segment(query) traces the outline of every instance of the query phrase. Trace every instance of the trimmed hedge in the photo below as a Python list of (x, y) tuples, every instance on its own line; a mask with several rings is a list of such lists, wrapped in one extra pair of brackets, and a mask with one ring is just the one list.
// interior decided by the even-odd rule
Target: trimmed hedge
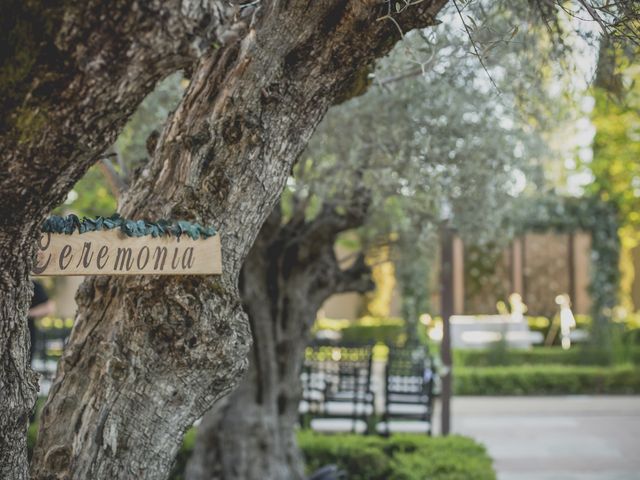
[(356, 324), (345, 328), (341, 330), (342, 337), (342, 341), (348, 343), (379, 343), (395, 345), (404, 343), (405, 331), (404, 325), (400, 324), (387, 323), (380, 325), (360, 325)]
[[(533, 365), (552, 364), (606, 366), (611, 364), (615, 356), (605, 350), (586, 347), (578, 347), (566, 350), (556, 347), (536, 347), (530, 350), (494, 349), (490, 348), (482, 350), (454, 350), (454, 366), (475, 367)], [(625, 348), (625, 350), (617, 353), (626, 360), (636, 365), (640, 365), (640, 348), (634, 346)]]
[(483, 446), (468, 438), (459, 436), (439, 437), (429, 437), (421, 435), (394, 435), (388, 438), (373, 436), (349, 435), (322, 435), (307, 431), (303, 431), (298, 434), (299, 444), (305, 456), (308, 471), (311, 472), (327, 464), (336, 464), (346, 472), (348, 480), (495, 480), (495, 473), (492, 466), (492, 461)]
[(196, 427), (191, 427), (185, 434), (183, 438), (183, 442), (177, 455), (173, 466), (169, 476), (169, 480), (184, 480), (185, 473), (187, 464), (195, 445), (197, 431)]
[(369, 343), (396, 344), (403, 344), (406, 336), (404, 319), (394, 317), (382, 317), (364, 316), (355, 321), (344, 319), (333, 319), (325, 318), (316, 320), (313, 330), (315, 332), (319, 330), (332, 330), (340, 333), (343, 342), (368, 344)]
[[(298, 432), (298, 443), (305, 457), (308, 473), (326, 465), (335, 464), (347, 473), (348, 480), (492, 480), (496, 478), (491, 459), (483, 446), (469, 438), (455, 435), (446, 437), (429, 437), (425, 435), (394, 435), (388, 438), (373, 435), (367, 436), (349, 434), (341, 435), (322, 435), (307, 430)], [(197, 430), (193, 426), (186, 433), (169, 476), (169, 480), (184, 480), (186, 465), (194, 447)], [(40, 397), (37, 403), (38, 414), (36, 420), (29, 426), (28, 435), (29, 458), (36, 442), (39, 416), (45, 399)]]
[[(298, 432), (298, 443), (305, 457), (308, 473), (326, 465), (335, 464), (345, 471), (349, 480), (496, 480), (491, 460), (484, 447), (469, 438), (460, 436), (438, 437), (428, 437), (424, 435), (394, 435), (388, 438), (347, 434), (343, 435), (320, 435), (307, 430)], [(185, 467), (194, 445), (196, 429), (192, 428), (186, 434), (184, 440), (169, 478), (173, 480), (183, 480)]]
[(464, 368), (454, 368), (453, 377), (455, 394), (460, 395), (536, 395), (603, 394), (640, 394), (640, 369), (631, 365), (608, 367), (557, 365), (527, 365), (525, 366), (511, 366)]
[[(391, 345), (404, 345), (407, 339), (406, 325), (404, 319), (397, 317), (384, 317), (364, 316), (356, 320), (322, 318), (316, 320), (312, 331), (315, 333), (321, 330), (329, 330), (341, 333), (341, 342), (368, 344), (373, 343)], [(418, 328), (418, 340), (422, 343), (426, 345), (428, 341), (426, 328)]]
[[(543, 316), (524, 316), (527, 322), (531, 331), (540, 332), (546, 338), (549, 332), (553, 319)], [(590, 315), (576, 314), (574, 316), (577, 328), (587, 330), (587, 331), (591, 329), (592, 319)], [(559, 345), (560, 343), (559, 331), (553, 344)]]
[[(343, 435), (320, 435), (307, 430), (298, 432), (298, 443), (305, 457), (308, 471), (312, 472), (325, 465), (336, 464), (347, 473), (350, 480), (496, 480), (491, 460), (484, 447), (469, 438), (460, 436), (438, 437), (428, 437), (424, 435), (394, 435), (388, 438), (347, 434)], [(184, 473), (196, 439), (196, 428), (190, 428), (186, 433), (181, 447), (169, 476), (169, 480), (184, 480)], [(36, 441), (38, 425), (36, 421), (30, 424), (28, 432), (29, 458)], [(44, 403), (44, 398), (38, 398), (39, 411)]]

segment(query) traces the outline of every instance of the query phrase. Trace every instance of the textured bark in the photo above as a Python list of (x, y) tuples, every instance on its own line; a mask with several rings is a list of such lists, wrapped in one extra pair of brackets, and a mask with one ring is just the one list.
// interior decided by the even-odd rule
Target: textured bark
[(27, 2), (7, 0), (3, 5), (0, 25), (0, 192), (0, 348), (0, 479), (27, 479), (26, 432), (27, 420), (35, 402), (37, 387), (35, 374), (29, 368), (26, 314), (32, 289), (29, 277), (33, 248), (38, 237), (38, 224), (51, 209), (62, 201), (70, 188), (114, 139), (128, 117), (158, 79), (191, 63), (200, 53), (199, 44), (211, 44), (223, 17), (215, 2), (184, 1), (176, 0), (148, 2), (143, 6), (133, 2)]
[[(30, 412), (35, 402), (37, 390), (36, 374), (29, 368), (29, 339), (26, 323), (26, 315), (32, 293), (32, 286), (28, 281), (28, 266), (22, 257), (24, 246), (14, 240), (20, 233), (0, 230), (0, 313), (0, 465), (0, 479), (26, 478), (27, 459), (26, 454), (26, 431)], [(23, 312), (20, 317), (15, 312)]]
[(247, 32), (237, 29), (237, 39), (222, 47), (210, 50), (197, 62), (186, 95), (162, 133), (153, 158), (143, 175), (134, 182), (121, 209), (124, 216), (135, 218), (182, 218), (216, 225), (221, 233), (224, 272), (220, 277), (104, 278), (87, 280), (78, 294), (79, 310), (69, 345), (63, 356), (43, 416), (32, 470), (35, 478), (165, 478), (179, 446), (183, 432), (217, 400), (235, 386), (246, 367), (251, 336), (248, 322), (240, 304), (237, 282), (242, 263), (261, 226), (277, 200), (292, 165), (330, 103), (353, 89), (359, 72), (390, 49), (399, 36), (398, 30), (431, 24), (443, 1), (424, 1), (395, 16), (393, 20), (380, 20), (390, 7), (385, 1), (264, 2), (260, 5)]
[(187, 476), (189, 480), (223, 479), (228, 480), (303, 479), (303, 462), (295, 441), (294, 430), (298, 417), (298, 406), (301, 396), (300, 373), (305, 349), (317, 311), (331, 294), (350, 291), (363, 293), (373, 288), (370, 272), (361, 255), (349, 269), (342, 270), (334, 253), (335, 239), (340, 232), (362, 225), (366, 216), (367, 196), (360, 196), (344, 215), (337, 214), (333, 208), (326, 208), (311, 222), (304, 221), (304, 212), (299, 212), (285, 225), (280, 225), (279, 208), (274, 212), (261, 231), (244, 264), (241, 279), (241, 295), (251, 323), (253, 346), (249, 371), (237, 390), (213, 408), (204, 418), (199, 428), (195, 449), (188, 465)]

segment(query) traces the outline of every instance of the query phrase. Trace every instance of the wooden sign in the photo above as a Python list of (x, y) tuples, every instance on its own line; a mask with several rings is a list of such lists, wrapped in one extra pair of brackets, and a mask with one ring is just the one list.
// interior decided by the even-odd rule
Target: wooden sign
[(220, 236), (216, 235), (206, 238), (193, 239), (186, 235), (178, 237), (172, 235), (129, 237), (117, 229), (68, 234), (44, 233), (39, 243), (37, 263), (33, 270), (34, 275), (62, 276), (77, 275), (207, 275), (222, 274)]

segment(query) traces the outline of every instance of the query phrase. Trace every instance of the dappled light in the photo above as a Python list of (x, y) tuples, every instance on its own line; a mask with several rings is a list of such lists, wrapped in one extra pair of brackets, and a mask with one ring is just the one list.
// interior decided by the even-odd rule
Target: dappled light
[(631, 480), (640, 471), (635, 441), (640, 433), (640, 103), (640, 4), (636, 1), (380, 0), (376, 1), (170, 0), (159, 2), (10, 2), (0, 21), (0, 356), (0, 480), (140, 480), (552, 480), (556, 479)]

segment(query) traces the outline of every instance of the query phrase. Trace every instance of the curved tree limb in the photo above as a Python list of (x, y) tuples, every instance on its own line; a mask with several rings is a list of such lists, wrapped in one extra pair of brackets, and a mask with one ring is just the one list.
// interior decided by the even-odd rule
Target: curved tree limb
[[(255, 237), (278, 198), (292, 166), (321, 117), (336, 97), (348, 91), (356, 72), (390, 49), (398, 35), (389, 23), (375, 21), (381, 11), (378, 1), (264, 2), (257, 13), (253, 28), (225, 47), (211, 51), (198, 62), (182, 102), (165, 127), (148, 170), (149, 176), (137, 179), (123, 200), (122, 215), (133, 218), (182, 218), (215, 225), (221, 233), (224, 275), (218, 277), (90, 279), (77, 296), (81, 308), (42, 419), (39, 443), (34, 455), (34, 478), (164, 478), (180, 444), (181, 434), (220, 397), (230, 392), (246, 368), (246, 357), (251, 339), (247, 318), (241, 307), (237, 284), (240, 269)], [(430, 24), (445, 1), (425, 1), (399, 16), (396, 20), (408, 29)]]
[(37, 387), (36, 377), (28, 365), (28, 341), (26, 318), (32, 288), (29, 274), (40, 223), (53, 207), (61, 203), (72, 186), (113, 142), (130, 114), (159, 79), (178, 69), (189, 66), (228, 27), (227, 8), (221, 0), (204, 1), (178, 0), (144, 2), (106, 2), (91, 0), (87, 2), (32, 2), (10, 1), (4, 5), (0, 31), (0, 40), (3, 46), (0, 58), (0, 225), (0, 405), (0, 478), (27, 479), (26, 431), (30, 412), (35, 402)]

